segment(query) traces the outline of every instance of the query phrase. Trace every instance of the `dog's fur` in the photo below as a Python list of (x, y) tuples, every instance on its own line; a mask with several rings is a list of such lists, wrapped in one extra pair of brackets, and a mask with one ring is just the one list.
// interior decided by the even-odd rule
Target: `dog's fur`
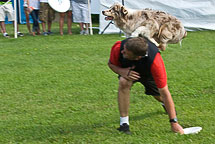
[(144, 36), (154, 43), (159, 48), (164, 51), (168, 43), (176, 43), (181, 42), (181, 41), (187, 34), (182, 23), (175, 17), (171, 15), (161, 11), (151, 10), (152, 9), (135, 10), (131, 10), (126, 8), (122, 5), (118, 3), (113, 4), (110, 9), (101, 12), (106, 16), (106, 20), (113, 20), (116, 26), (122, 30), (126, 35), (126, 37), (131, 37)]

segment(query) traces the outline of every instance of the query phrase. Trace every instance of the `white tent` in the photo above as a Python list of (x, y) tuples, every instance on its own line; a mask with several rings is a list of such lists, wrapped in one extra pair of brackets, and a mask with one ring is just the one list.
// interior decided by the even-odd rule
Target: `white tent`
[(100, 14), (100, 0), (91, 0), (91, 14)]
[[(215, 30), (215, 0), (161, 0), (124, 0), (124, 3), (125, 7), (138, 10), (139, 9), (150, 8), (152, 9), (164, 11), (170, 14), (175, 16), (181, 20), (187, 30), (201, 30), (205, 29), (210, 30)], [(108, 25), (110, 21), (105, 21), (101, 11), (107, 9), (115, 2), (123, 3), (122, 2), (122, 0), (100, 0), (100, 26), (99, 24), (100, 33), (104, 31), (104, 34), (105, 33), (117, 33), (121, 30), (117, 29), (114, 24), (110, 24), (105, 31), (104, 30), (107, 25)]]

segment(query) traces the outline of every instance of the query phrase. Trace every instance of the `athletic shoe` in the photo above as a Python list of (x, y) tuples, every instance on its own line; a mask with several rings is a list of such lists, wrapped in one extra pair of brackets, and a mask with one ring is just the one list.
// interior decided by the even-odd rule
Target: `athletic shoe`
[(131, 133), (129, 127), (130, 126), (126, 123), (122, 123), (124, 124), (120, 125), (120, 127), (116, 129), (119, 130), (121, 132), (125, 132), (123, 133), (130, 135)]
[(49, 35), (53, 34), (53, 32), (49, 31), (46, 33)]
[(164, 104), (162, 102), (162, 106), (165, 111), (166, 114), (168, 114), (167, 110), (166, 109)]
[(85, 34), (85, 30), (82, 30), (80, 33), (80, 35), (84, 35)]
[[(168, 114), (167, 110), (166, 109), (164, 104), (162, 102), (162, 106), (164, 109), (166, 114)], [(177, 115), (177, 111), (175, 110), (176, 115)]]
[(43, 32), (44, 37), (45, 36), (48, 36), (48, 33), (47, 32)]
[(85, 35), (89, 35), (89, 31), (87, 29), (84, 34)]
[(23, 37), (25, 35), (23, 33), (19, 32), (17, 32), (17, 34), (19, 37)]
[(7, 38), (11, 38), (10, 37), (7, 33), (4, 33), (3, 36)]

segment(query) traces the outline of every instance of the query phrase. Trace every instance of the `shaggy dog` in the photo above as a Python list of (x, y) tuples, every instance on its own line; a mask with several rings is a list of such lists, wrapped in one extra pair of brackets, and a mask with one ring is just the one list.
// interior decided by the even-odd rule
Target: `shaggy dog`
[(171, 15), (161, 11), (151, 10), (152, 9), (134, 10), (128, 9), (126, 8), (122, 5), (118, 3), (113, 4), (110, 9), (102, 11), (103, 15), (108, 16), (104, 19), (109, 20), (113, 20), (116, 26), (123, 31), (126, 35), (126, 37), (132, 37), (143, 36), (147, 38), (155, 44), (158, 48), (162, 50), (162, 51), (166, 49), (167, 43), (179, 43), (187, 34), (182, 23), (175, 17)]

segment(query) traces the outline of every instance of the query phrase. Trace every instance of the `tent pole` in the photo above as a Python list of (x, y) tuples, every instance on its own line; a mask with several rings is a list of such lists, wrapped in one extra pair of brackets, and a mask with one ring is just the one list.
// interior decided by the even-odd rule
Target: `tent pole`
[(20, 0), (18, 0), (18, 5), (17, 3), (19, 13), (18, 11), (18, 13), (19, 17), (18, 15), (19, 22), (17, 22), (21, 24), (22, 23), (21, 18), (21, 4)]
[(90, 35), (93, 35), (92, 24), (91, 13), (90, 0), (88, 0), (88, 8), (89, 12), (90, 26)]
[(17, 2), (18, 1), (14, 0), (14, 38), (17, 38)]

